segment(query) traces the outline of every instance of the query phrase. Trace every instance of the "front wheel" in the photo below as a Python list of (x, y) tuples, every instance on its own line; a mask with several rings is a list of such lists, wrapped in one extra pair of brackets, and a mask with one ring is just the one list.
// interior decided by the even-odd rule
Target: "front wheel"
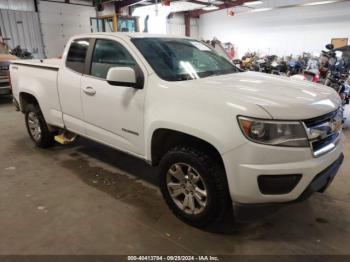
[(176, 147), (165, 155), (162, 160), (160, 166), (160, 188), (163, 196), (169, 207), (176, 216), (186, 223), (196, 227), (203, 228), (220, 223), (227, 213), (232, 211), (232, 204), (230, 199), (226, 176), (224, 169), (218, 161), (213, 159), (210, 155), (189, 147)]
[(45, 120), (39, 107), (40, 106), (34, 105), (28, 105), (25, 112), (25, 121), (28, 133), (33, 141), (38, 147), (45, 148), (52, 146), (55, 143), (54, 138), (54, 134), (51, 132), (49, 130)]

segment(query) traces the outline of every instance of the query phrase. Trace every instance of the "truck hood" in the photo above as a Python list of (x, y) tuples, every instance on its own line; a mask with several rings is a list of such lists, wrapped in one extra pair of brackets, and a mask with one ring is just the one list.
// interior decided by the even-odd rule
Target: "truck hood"
[(211, 77), (195, 80), (199, 87), (214, 89), (213, 97), (219, 95), (226, 100), (234, 100), (235, 103), (252, 103), (264, 108), (274, 119), (296, 119), (298, 120), (316, 117), (330, 112), (335, 110), (342, 104), (339, 95), (333, 89), (326, 86), (292, 78), (253, 72), (245, 72)]

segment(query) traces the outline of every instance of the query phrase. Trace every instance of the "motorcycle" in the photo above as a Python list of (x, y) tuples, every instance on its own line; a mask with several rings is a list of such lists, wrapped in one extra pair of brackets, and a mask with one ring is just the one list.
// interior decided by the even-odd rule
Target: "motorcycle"
[(272, 61), (271, 64), (271, 74), (280, 75), (281, 70), (281, 66), (278, 60), (276, 59)]
[(350, 96), (350, 72), (349, 70), (349, 75), (347, 79), (343, 85), (343, 89), (342, 92), (343, 90), (345, 104), (349, 104)]
[(323, 79), (327, 79), (327, 78), (332, 70), (333, 70), (337, 59), (336, 58), (336, 54), (334, 50), (334, 46), (332, 44), (328, 44), (325, 46), (328, 51), (326, 51), (322, 50), (319, 60), (319, 64), (320, 78)]
[(267, 73), (278, 75), (280, 75), (280, 65), (278, 57), (276, 55), (266, 56), (266, 61), (265, 65), (266, 69), (265, 69)]
[(286, 57), (282, 57), (279, 62), (279, 71), (280, 73), (284, 73), (286, 74), (288, 70), (287, 62), (285, 58)]
[(250, 69), (253, 71), (262, 72), (266, 73), (266, 62), (265, 58), (260, 58), (256, 56), (252, 60)]
[(320, 72), (318, 68), (319, 68), (318, 64), (318, 60), (314, 58), (310, 58), (308, 61), (307, 66), (303, 73), (304, 77), (305, 80), (317, 83), (318, 81), (319, 83), (320, 76)]
[(248, 53), (246, 54), (242, 57), (242, 58), (240, 66), (241, 66), (241, 69), (246, 70), (252, 70), (256, 71), (252, 68), (252, 64), (253, 62), (256, 58), (257, 57), (255, 53)]
[(348, 74), (344, 74), (340, 72), (332, 72), (332, 74), (331, 75), (327, 77), (326, 84), (333, 89), (338, 92), (342, 100), (343, 105), (349, 104), (350, 86), (349, 72)]
[(301, 59), (297, 59), (291, 58), (287, 63), (287, 76), (290, 76), (295, 75), (301, 73), (303, 65), (302, 64), (300, 60)]
[(18, 58), (23, 59), (33, 59), (33, 57), (32, 53), (28, 52), (26, 49), (22, 49), (19, 44), (18, 46), (17, 46), (10, 51), (11, 54), (18, 57)]

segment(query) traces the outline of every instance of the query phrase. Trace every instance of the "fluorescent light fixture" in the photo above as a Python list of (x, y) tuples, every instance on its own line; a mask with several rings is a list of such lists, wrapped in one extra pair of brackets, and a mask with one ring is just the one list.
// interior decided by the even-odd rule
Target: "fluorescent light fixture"
[(307, 3), (302, 5), (303, 6), (313, 6), (318, 5), (329, 4), (339, 2), (339, 0), (331, 0), (327, 1), (320, 1)]
[(242, 5), (246, 6), (252, 6), (259, 5), (263, 3), (262, 1), (254, 1), (250, 2), (247, 2)]
[(215, 10), (219, 9), (219, 7), (212, 4), (207, 6), (206, 6), (202, 8), (202, 10), (209, 11)]
[(273, 9), (274, 8), (257, 8), (259, 9), (254, 9), (250, 11), (252, 12), (258, 12), (269, 11)]

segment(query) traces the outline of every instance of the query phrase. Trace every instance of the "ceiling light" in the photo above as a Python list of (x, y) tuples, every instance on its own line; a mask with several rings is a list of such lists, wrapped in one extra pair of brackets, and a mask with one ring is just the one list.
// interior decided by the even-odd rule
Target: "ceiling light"
[(202, 8), (202, 10), (209, 11), (215, 10), (219, 9), (219, 7), (212, 4), (207, 6), (206, 6)]
[(309, 6), (320, 5), (334, 3), (339, 2), (339, 0), (332, 0), (328, 1), (320, 1), (307, 3), (302, 5), (303, 6)]
[(252, 6), (259, 5), (263, 3), (262, 1), (254, 1), (250, 2), (247, 2), (242, 5), (246, 6)]
[(272, 10), (274, 8), (257, 8), (259, 9), (254, 9), (250, 11), (252, 12), (260, 12)]

